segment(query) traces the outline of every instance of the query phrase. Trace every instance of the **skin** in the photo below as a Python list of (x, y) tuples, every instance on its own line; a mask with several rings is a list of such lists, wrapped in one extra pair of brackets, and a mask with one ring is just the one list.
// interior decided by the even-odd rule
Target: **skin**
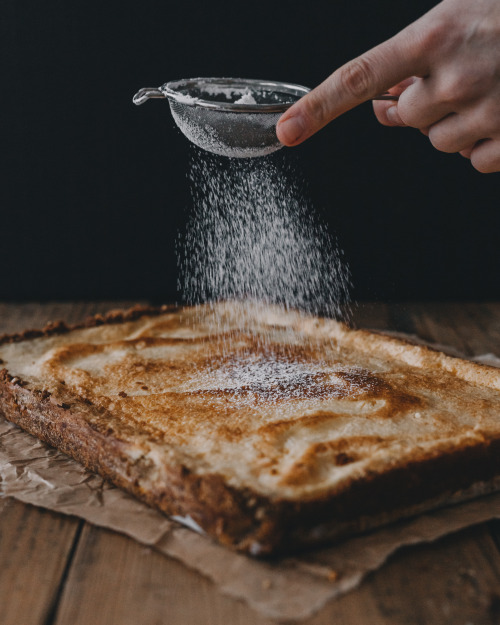
[(418, 129), (425, 134), (436, 149), (449, 153), (459, 153), (470, 160), (474, 168), (483, 173), (500, 172), (500, 0), (444, 0), (429, 12), (393, 37), (338, 69), (321, 84), (291, 107), (277, 123), (277, 137), (286, 146), (298, 145), (336, 118), (358, 105), (386, 91), (400, 96), (398, 102), (376, 101), (372, 104), (378, 120), (386, 126), (406, 126)]

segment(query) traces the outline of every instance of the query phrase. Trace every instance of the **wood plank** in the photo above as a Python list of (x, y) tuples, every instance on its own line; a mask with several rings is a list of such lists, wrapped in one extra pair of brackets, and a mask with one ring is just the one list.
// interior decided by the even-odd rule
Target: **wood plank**
[(210, 625), (230, 624), (235, 625), (271, 625), (272, 622), (261, 617), (243, 603), (221, 595), (210, 581), (176, 561), (147, 548), (124, 536), (85, 524), (63, 592), (54, 625), (108, 625), (112, 624), (129, 625), (177, 625), (183, 623)]
[(74, 543), (78, 535), (79, 520), (23, 504), (10, 498), (0, 499), (0, 620), (3, 625), (45, 625), (58, 598), (59, 589), (63, 574)]
[(433, 544), (421, 545), (417, 548), (407, 548), (392, 557), (386, 565), (367, 579), (360, 589), (331, 604), (315, 619), (309, 621), (307, 625), (324, 625), (337, 622), (346, 625), (370, 624), (393, 625), (497, 625), (500, 621), (500, 569), (497, 558), (490, 555), (496, 551), (491, 538), (480, 526), (447, 537)]
[(389, 328), (390, 324), (389, 307), (386, 303), (376, 302), (362, 302), (360, 303), (355, 303), (352, 310), (353, 320), (353, 324), (355, 327), (368, 329), (381, 330)]
[(423, 304), (415, 302), (404, 305), (404, 311), (400, 308), (396, 308), (392, 309), (392, 317), (394, 328), (399, 331), (417, 335), (426, 341), (435, 342), (454, 347), (465, 352), (469, 351), (468, 344), (464, 341), (462, 336), (458, 333), (454, 323), (451, 323), (456, 310), (456, 305), (443, 304), (437, 303), (427, 303)]
[[(0, 620), (3, 625), (46, 625), (51, 622), (51, 614), (57, 603), (66, 568), (69, 562), (83, 522), (76, 519), (24, 504), (10, 498), (0, 499)], [(50, 320), (64, 319), (72, 324), (92, 314), (118, 307), (120, 303), (109, 302), (95, 303), (51, 303), (45, 304), (28, 302), (20, 304), (0, 303), (0, 334), (20, 331), (29, 327), (42, 327)]]
[(410, 314), (417, 333), (424, 339), (456, 347), (466, 355), (472, 356), (487, 352), (500, 352), (500, 306), (465, 303), (428, 303), (424, 304), (412, 304)]
[[(208, 625), (227, 623), (238, 625), (270, 625), (271, 621), (262, 618), (243, 604), (222, 596), (210, 582), (176, 562), (139, 545), (130, 539), (108, 531), (86, 526), (82, 535), (64, 591), (55, 624), (96, 625), (115, 623), (126, 625), (139, 623), (143, 625), (202, 622)], [(417, 624), (456, 625), (469, 623), (498, 624), (498, 589), (500, 585), (500, 570), (495, 562), (488, 559), (493, 546), (490, 538), (477, 529), (471, 529), (433, 544), (404, 550), (390, 560), (388, 564), (369, 578), (358, 590), (330, 604), (315, 617), (306, 621), (303, 625), (324, 625), (336, 622), (346, 625), (390, 625)]]
[(471, 347), (475, 354), (492, 352), (500, 357), (500, 304), (474, 304), (468, 303), (463, 306), (464, 312), (475, 326), (476, 330), (470, 340)]
[(491, 352), (500, 355), (500, 306), (493, 307), (467, 303), (454, 304), (446, 303), (444, 304), (415, 304), (412, 310), (414, 326), (418, 335), (427, 340), (454, 347), (467, 356), (472, 356)]

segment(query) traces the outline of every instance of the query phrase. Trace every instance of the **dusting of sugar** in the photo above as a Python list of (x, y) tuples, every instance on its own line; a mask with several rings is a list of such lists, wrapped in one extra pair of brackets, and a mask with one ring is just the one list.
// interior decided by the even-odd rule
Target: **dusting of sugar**
[(257, 408), (263, 405), (268, 407), (279, 405), (282, 411), (288, 404), (294, 405), (298, 400), (310, 404), (309, 409), (319, 402), (342, 398), (348, 396), (353, 400), (367, 391), (367, 384), (357, 382), (356, 375), (359, 369), (355, 367), (347, 367), (325, 362), (320, 359), (293, 358), (269, 348), (258, 353), (250, 351), (234, 354), (229, 357), (215, 358), (202, 369), (193, 371), (186, 384), (185, 390), (211, 398), (223, 400), (226, 407), (231, 406), (239, 408)]

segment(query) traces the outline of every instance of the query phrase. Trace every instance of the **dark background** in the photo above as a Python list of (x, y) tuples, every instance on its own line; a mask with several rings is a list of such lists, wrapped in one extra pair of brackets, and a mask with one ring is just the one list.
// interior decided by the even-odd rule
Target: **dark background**
[[(398, 31), (436, 3), (428, 0), (416, 3), (364, 0), (305, 2), (230, 2), (105, 1), (3, 0), (0, 45), (2, 64), (1, 133), (1, 299), (96, 298), (150, 298), (167, 301), (177, 300), (174, 240), (185, 219), (189, 196), (186, 174), (190, 147), (175, 126), (165, 101), (152, 101), (139, 108), (130, 103), (138, 88), (190, 76), (236, 76), (274, 79), (315, 86), (338, 66)], [(304, 173), (315, 205), (324, 210), (329, 226), (338, 236), (352, 271), (356, 299), (407, 299), (498, 298), (500, 253), (498, 242), (500, 174), (480, 175), (461, 156), (438, 153), (417, 130), (384, 128), (377, 123), (368, 103), (340, 118), (301, 147), (287, 151)]]

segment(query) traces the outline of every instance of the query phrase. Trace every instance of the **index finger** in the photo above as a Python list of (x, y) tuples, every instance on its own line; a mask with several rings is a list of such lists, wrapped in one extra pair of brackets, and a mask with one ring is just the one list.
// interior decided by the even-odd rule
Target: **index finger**
[(292, 146), (301, 143), (338, 116), (385, 91), (412, 75), (421, 76), (428, 74), (428, 62), (423, 52), (421, 19), (417, 22), (413, 23), (395, 36), (349, 62), (337, 70), (322, 83), (287, 110), (278, 122), (277, 129), (277, 137), (283, 145)]

